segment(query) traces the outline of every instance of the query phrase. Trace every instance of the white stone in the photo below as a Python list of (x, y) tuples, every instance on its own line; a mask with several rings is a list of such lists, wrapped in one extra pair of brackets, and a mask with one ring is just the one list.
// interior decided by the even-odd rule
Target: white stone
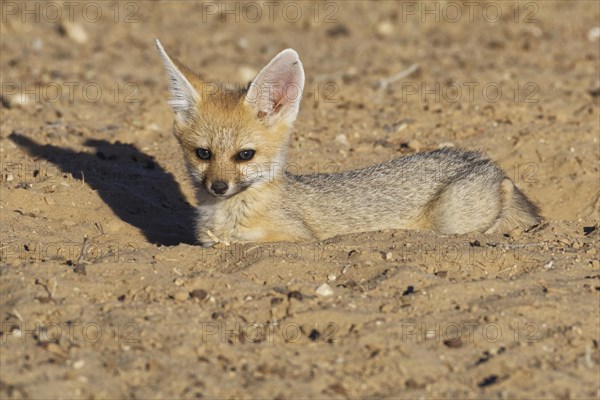
[(334, 294), (333, 290), (328, 283), (324, 283), (316, 289), (317, 296), (318, 295), (324, 297), (328, 296), (332, 296)]

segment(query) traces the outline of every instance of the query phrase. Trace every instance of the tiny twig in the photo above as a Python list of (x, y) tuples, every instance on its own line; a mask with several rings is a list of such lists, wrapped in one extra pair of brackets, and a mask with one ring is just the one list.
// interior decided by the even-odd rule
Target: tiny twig
[(387, 88), (390, 84), (409, 76), (415, 72), (419, 69), (419, 66), (416, 62), (406, 69), (396, 74), (391, 77), (384, 79), (379, 80), (379, 89), (383, 89)]
[(81, 172), (82, 179), (82, 183), (78, 190), (82, 189), (85, 185), (85, 176), (83, 171), (81, 169), (80, 173)]
[(89, 249), (88, 237), (85, 235), (83, 240), (82, 249), (75, 266), (74, 271), (75, 272), (79, 274), (86, 275), (87, 273), (86, 269), (85, 264), (86, 263), (85, 258)]
[(206, 231), (206, 232), (209, 237), (215, 242), (215, 246), (216, 245), (220, 244), (225, 246), (229, 246), (230, 244), (228, 241), (219, 239), (216, 235), (209, 230)]
[(18, 312), (16, 308), (13, 308), (13, 310), (7, 314), (12, 315), (17, 318), (20, 322), (24, 322), (24, 320), (20, 313)]

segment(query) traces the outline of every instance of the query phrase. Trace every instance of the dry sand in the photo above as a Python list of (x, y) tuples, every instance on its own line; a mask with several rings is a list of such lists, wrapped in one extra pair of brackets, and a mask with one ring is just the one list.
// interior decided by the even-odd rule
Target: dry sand
[[(89, 2), (92, 6), (31, 2), (3, 2), (1, 29), (1, 202), (0, 397), (5, 398), (598, 398), (600, 394), (599, 128), (599, 3), (594, 1), (481, 2), (377, 3), (358, 2), (218, 3), (184, 2)], [(338, 237), (320, 243), (236, 245), (223, 249), (204, 249), (194, 244), (192, 221), (195, 201), (171, 127), (173, 114), (167, 104), (167, 79), (153, 43), (158, 36), (168, 50), (210, 81), (246, 82), (282, 48), (295, 47), (304, 63), (308, 83), (290, 149), (290, 161), (303, 172), (349, 169), (448, 144), (484, 151), (501, 165), (527, 195), (541, 206), (546, 221), (534, 230), (503, 235), (442, 236), (426, 232), (384, 231)], [(414, 73), (392, 83), (388, 79), (418, 63)]]

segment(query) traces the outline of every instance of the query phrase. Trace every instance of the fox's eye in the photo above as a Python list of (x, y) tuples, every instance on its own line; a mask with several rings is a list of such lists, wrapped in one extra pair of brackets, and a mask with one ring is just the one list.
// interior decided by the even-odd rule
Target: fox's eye
[(253, 150), (243, 150), (239, 152), (236, 159), (246, 161), (252, 159), (255, 153), (255, 151)]
[(209, 160), (211, 157), (211, 153), (208, 149), (200, 148), (196, 150), (196, 153), (199, 158), (203, 160)]

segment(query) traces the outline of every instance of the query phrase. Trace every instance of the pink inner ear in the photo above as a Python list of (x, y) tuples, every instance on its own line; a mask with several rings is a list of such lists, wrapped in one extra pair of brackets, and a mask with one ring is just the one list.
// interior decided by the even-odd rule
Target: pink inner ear
[(272, 116), (277, 116), (277, 119), (270, 120), (269, 124), (278, 121), (285, 121), (289, 123), (293, 122), (297, 114), (304, 84), (304, 77), (302, 67), (297, 55), (294, 51), (288, 49), (277, 56), (260, 72), (250, 86), (245, 101), (252, 105), (259, 119), (266, 119)]
[(282, 68), (278, 73), (277, 80), (271, 83), (271, 92), (269, 95), (269, 102), (273, 105), (272, 110), (276, 112), (284, 105), (298, 101), (299, 93), (298, 82), (295, 81), (296, 75), (293, 69), (287, 68)]

